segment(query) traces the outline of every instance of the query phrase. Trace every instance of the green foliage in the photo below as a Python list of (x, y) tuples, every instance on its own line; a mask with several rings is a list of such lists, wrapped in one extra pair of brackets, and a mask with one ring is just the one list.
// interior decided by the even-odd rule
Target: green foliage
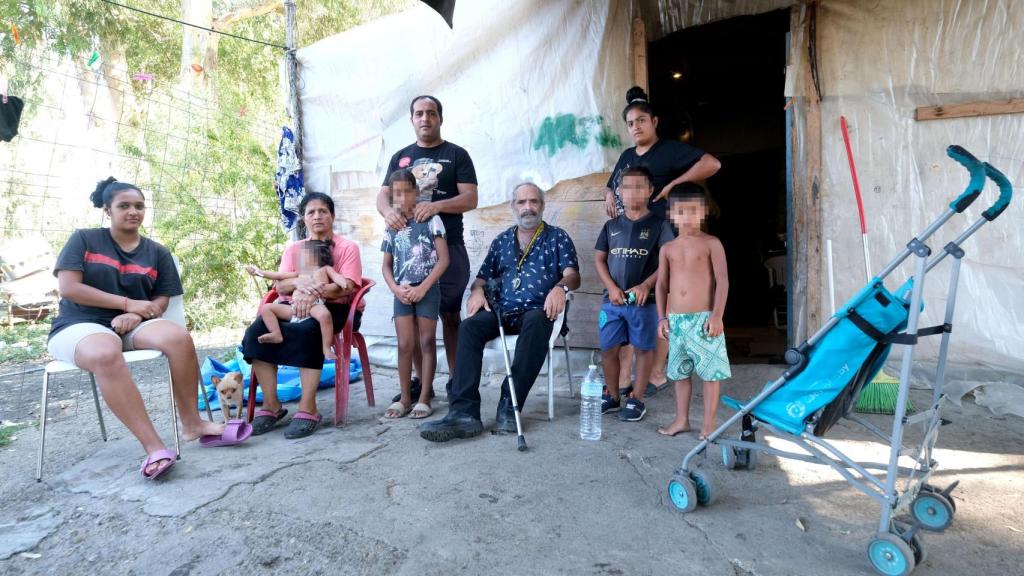
[(22, 429), (28, 426), (26, 423), (8, 424), (0, 423), (0, 448), (7, 447), (15, 437), (15, 434)]
[[(283, 50), (224, 36), (216, 37), (216, 57), (204, 61), (204, 76), (181, 77), (183, 26), (97, 0), (0, 0), (0, 12), (5, 19), (0, 28), (0, 72), (11, 77), (11, 91), (32, 98), (43, 84), (41, 75), (57, 66), (38, 66), (39, 59), (73, 59), (80, 74), (94, 50), (102, 57), (106, 86), (127, 80), (116, 139), (124, 167), (114, 166), (112, 172), (137, 173), (137, 184), (152, 195), (153, 229), (146, 232), (168, 247), (182, 263), (187, 315), (191, 327), (202, 330), (241, 322), (258, 297), (259, 287), (241, 270), (244, 263), (273, 268), (284, 245), (273, 182), (280, 126), (287, 124), (280, 74)], [(297, 0), (297, 45), (304, 46), (381, 16), (417, 4), (416, 0)], [(266, 5), (270, 0), (129, 0), (124, 5), (181, 20), (184, 5), (210, 5), (214, 20), (229, 12)], [(234, 22), (225, 31), (244, 37), (285, 45), (286, 35), (283, 9)], [(5, 221), (14, 223), (14, 198), (29, 197), (13, 178), (3, 192)], [(152, 84), (128, 79), (136, 71), (155, 75)], [(16, 24), (22, 42), (16, 47), (8, 28)], [(62, 230), (50, 241), (65, 240), (68, 230)], [(200, 94), (187, 94), (189, 80)], [(31, 122), (32, 110), (22, 120)]]
[(46, 349), (46, 342), (50, 327), (50, 322), (34, 323), (20, 323), (10, 327), (3, 326), (0, 330), (0, 365), (11, 363), (21, 362), (38, 358), (44, 354)]
[(275, 160), (271, 150), (256, 139), (248, 130), (248, 124), (236, 116), (221, 114), (209, 126), (195, 125), (188, 127), (190, 140), (207, 141), (207, 146), (185, 148), (176, 166), (162, 165), (152, 176), (155, 182), (164, 181), (153, 199), (155, 234), (180, 260), (186, 293), (186, 313), (191, 327), (201, 330), (240, 323), (246, 305), (254, 304), (259, 296), (254, 285), (242, 269), (243, 264), (254, 263), (265, 267), (271, 265), (282, 251), (285, 237), (278, 224), (277, 201), (273, 185)]

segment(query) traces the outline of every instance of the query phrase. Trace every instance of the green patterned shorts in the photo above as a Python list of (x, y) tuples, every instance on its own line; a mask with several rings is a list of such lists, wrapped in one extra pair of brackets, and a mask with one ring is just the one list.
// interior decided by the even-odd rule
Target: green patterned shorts
[(689, 379), (694, 372), (704, 381), (716, 381), (731, 378), (731, 372), (727, 355), (724, 333), (712, 338), (706, 335), (704, 327), (711, 312), (696, 312), (698, 313), (668, 314), (669, 328), (669, 350), (667, 370), (667, 377), (671, 380)]

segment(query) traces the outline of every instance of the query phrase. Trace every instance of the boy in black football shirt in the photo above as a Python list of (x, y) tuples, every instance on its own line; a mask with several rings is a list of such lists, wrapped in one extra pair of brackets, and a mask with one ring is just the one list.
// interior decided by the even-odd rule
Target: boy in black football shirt
[(620, 412), (620, 419), (626, 421), (640, 421), (646, 412), (643, 399), (653, 361), (656, 342), (657, 310), (652, 296), (656, 281), (660, 247), (675, 237), (666, 220), (648, 210), (647, 202), (652, 190), (650, 173), (645, 166), (624, 170), (619, 190), (625, 204), (624, 214), (607, 221), (599, 235), (595, 248), (595, 264), (598, 275), (605, 287), (605, 297), (599, 316), (600, 342), (607, 388), (602, 400), (602, 414), (617, 411), (621, 408), (618, 383), (619, 373), (619, 349), (626, 344), (632, 345), (636, 352), (636, 388)]

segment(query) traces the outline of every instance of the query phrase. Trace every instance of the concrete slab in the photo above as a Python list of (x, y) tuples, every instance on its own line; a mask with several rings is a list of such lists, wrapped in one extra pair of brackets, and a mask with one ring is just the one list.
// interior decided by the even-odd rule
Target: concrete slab
[[(827, 468), (765, 456), (755, 471), (726, 471), (717, 452), (696, 461), (715, 480), (720, 496), (716, 504), (684, 516), (668, 505), (665, 486), (687, 450), (698, 442), (692, 433), (669, 439), (654, 432), (674, 415), (673, 394), (663, 392), (648, 403), (649, 415), (639, 424), (606, 419), (603, 440), (585, 443), (578, 438), (578, 404), (559, 389), (554, 422), (546, 420), (546, 396), (541, 382), (526, 404), (527, 453), (517, 453), (515, 437), (486, 434), (468, 441), (434, 444), (418, 438), (416, 420), (383, 420), (382, 413), (397, 385), (393, 371), (374, 370), (378, 407), (367, 407), (361, 383), (351, 386), (350, 426), (336, 429), (327, 425), (305, 440), (291, 442), (276, 431), (234, 448), (202, 449), (190, 443), (165, 482), (145, 482), (137, 472), (142, 450), (121, 426), (111, 425), (111, 442), (100, 443), (90, 415), (49, 424), (47, 475), (39, 485), (32, 478), (37, 430), (25, 429), (7, 450), (0, 452), (0, 521), (7, 526), (0, 541), (16, 539), (37, 558), (14, 554), (0, 561), (0, 573), (23, 574), (326, 574), (666, 574), (863, 574), (870, 570), (864, 551), (877, 526), (879, 507)], [(1024, 420), (1011, 416), (996, 417), (967, 400), (945, 414), (954, 422), (943, 428), (935, 458), (940, 464), (937, 485), (959, 479), (957, 520), (945, 533), (924, 535), (931, 553), (915, 574), (1017, 573), (1024, 547), (1024, 456), (1020, 441)], [(776, 366), (736, 366), (729, 392), (744, 398), (781, 371)], [(840, 424), (829, 435), (844, 450), (877, 459), (880, 447), (855, 427)], [(493, 385), (483, 389), (485, 426), (492, 425), (498, 390)], [(330, 417), (332, 390), (320, 395), (320, 408)], [(444, 400), (434, 401), (438, 418), (447, 411)], [(692, 424), (702, 423), (696, 396)], [(914, 392), (916, 401), (924, 402), (930, 392)], [(870, 417), (881, 426), (892, 418)]]
[(5, 560), (16, 554), (36, 547), (40, 541), (53, 533), (61, 523), (58, 513), (48, 506), (40, 506), (27, 509), (14, 521), (0, 524), (0, 560)]

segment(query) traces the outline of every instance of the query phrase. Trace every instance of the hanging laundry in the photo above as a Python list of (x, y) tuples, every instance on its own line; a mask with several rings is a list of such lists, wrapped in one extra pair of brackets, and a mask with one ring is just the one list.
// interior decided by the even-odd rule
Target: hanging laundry
[(275, 178), (275, 190), (278, 196), (281, 213), (281, 224), (286, 232), (291, 232), (295, 227), (299, 219), (298, 206), (304, 194), (302, 168), (296, 152), (294, 133), (287, 127), (283, 127), (281, 140), (279, 146), (277, 168)]
[(22, 111), (24, 104), (22, 100), (15, 96), (6, 96), (0, 100), (0, 140), (7, 142), (11, 141), (18, 133), (18, 128)]

